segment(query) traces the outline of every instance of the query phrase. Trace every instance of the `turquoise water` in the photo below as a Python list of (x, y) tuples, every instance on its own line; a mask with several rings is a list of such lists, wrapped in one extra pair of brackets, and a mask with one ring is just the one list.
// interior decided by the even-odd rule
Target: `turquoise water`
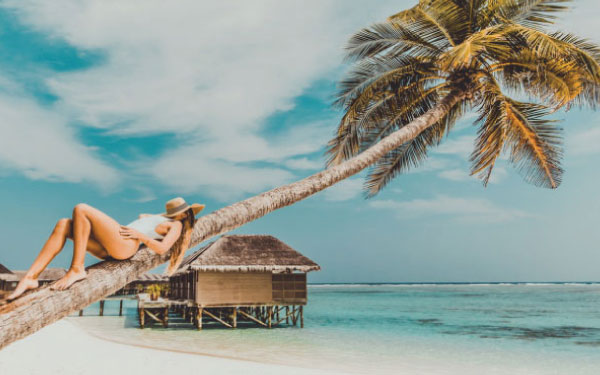
[[(197, 331), (187, 322), (178, 323), (174, 315), (169, 329), (158, 326), (138, 329), (135, 301), (125, 301), (125, 317), (111, 316), (97, 317), (98, 304), (92, 305), (85, 310), (85, 316), (69, 318), (93, 334), (118, 341), (161, 348), (308, 367), (338, 370), (350, 373), (465, 374), (600, 374), (600, 284), (471, 284), (459, 285), (437, 284), (405, 285), (401, 284), (351, 285), (309, 285), (309, 302), (305, 309), (305, 328), (283, 327), (269, 330), (250, 325), (233, 330), (221, 326), (206, 324), (202, 331)], [(105, 304), (105, 314), (118, 314), (118, 301)]]

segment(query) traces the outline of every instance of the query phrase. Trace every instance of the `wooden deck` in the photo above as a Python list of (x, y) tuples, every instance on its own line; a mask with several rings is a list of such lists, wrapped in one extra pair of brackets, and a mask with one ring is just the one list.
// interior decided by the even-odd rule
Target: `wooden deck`
[[(148, 293), (140, 293), (136, 295), (112, 295), (99, 301), (99, 315), (104, 316), (104, 301), (120, 300), (119, 316), (122, 316), (123, 300), (130, 300), (134, 299), (138, 301), (137, 311), (140, 329), (152, 323), (157, 323), (168, 328), (170, 314), (174, 314), (183, 321), (191, 324), (200, 331), (205, 323), (216, 323), (229, 328), (237, 328), (239, 322), (254, 324), (267, 328), (278, 326), (283, 324), (304, 327), (303, 305), (284, 305), (276, 303), (261, 303), (238, 305), (224, 304), (220, 306), (202, 306), (191, 300), (176, 300), (160, 297), (156, 300), (151, 300)], [(79, 316), (83, 316), (83, 310), (79, 310)]]
[(191, 322), (198, 330), (202, 330), (204, 318), (208, 318), (208, 322), (216, 322), (228, 328), (238, 328), (238, 322), (247, 322), (269, 328), (283, 324), (291, 324), (295, 326), (299, 323), (302, 329), (304, 325), (303, 312), (303, 305), (280, 306), (276, 305), (266, 305), (220, 306), (202, 307), (189, 300), (172, 300), (160, 297), (156, 300), (151, 300), (148, 294), (142, 293), (138, 295), (138, 316), (140, 328), (144, 328), (149, 322), (155, 322), (163, 325), (163, 327), (168, 327), (170, 313), (178, 314), (185, 322)]

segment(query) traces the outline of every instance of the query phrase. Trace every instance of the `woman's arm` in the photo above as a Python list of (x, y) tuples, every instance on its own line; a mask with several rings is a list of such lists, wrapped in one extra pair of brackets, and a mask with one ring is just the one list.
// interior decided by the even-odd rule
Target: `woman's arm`
[(168, 222), (169, 228), (167, 234), (163, 237), (161, 241), (158, 241), (149, 237), (144, 234), (140, 234), (140, 239), (146, 246), (160, 255), (168, 251), (178, 238), (180, 236), (182, 228), (182, 223), (179, 221), (174, 221), (172, 222)]

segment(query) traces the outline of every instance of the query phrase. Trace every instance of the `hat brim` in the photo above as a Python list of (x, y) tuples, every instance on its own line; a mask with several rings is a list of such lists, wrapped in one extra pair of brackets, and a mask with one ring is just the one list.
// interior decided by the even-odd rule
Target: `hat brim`
[(205, 204), (202, 204), (194, 203), (179, 211), (173, 213), (169, 215), (168, 216), (166, 212), (164, 212), (159, 215), (166, 217), (171, 218), (177, 215), (182, 212), (186, 211), (187, 209), (192, 208), (195, 217), (200, 211), (201, 211), (205, 208)]

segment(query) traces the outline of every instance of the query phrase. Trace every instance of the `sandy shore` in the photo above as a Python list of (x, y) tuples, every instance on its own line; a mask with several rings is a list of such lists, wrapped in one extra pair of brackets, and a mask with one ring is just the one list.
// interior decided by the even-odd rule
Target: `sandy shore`
[(88, 375), (103, 374), (166, 374), (176, 371), (182, 373), (243, 374), (296, 374), (300, 375), (333, 374), (342, 374), (338, 372), (327, 372), (305, 368), (278, 365), (166, 351), (127, 345), (108, 341), (92, 336), (66, 319), (62, 319), (21, 340), (16, 341), (0, 351), (0, 374), (24, 375), (29, 374), (60, 375), (83, 374)]

